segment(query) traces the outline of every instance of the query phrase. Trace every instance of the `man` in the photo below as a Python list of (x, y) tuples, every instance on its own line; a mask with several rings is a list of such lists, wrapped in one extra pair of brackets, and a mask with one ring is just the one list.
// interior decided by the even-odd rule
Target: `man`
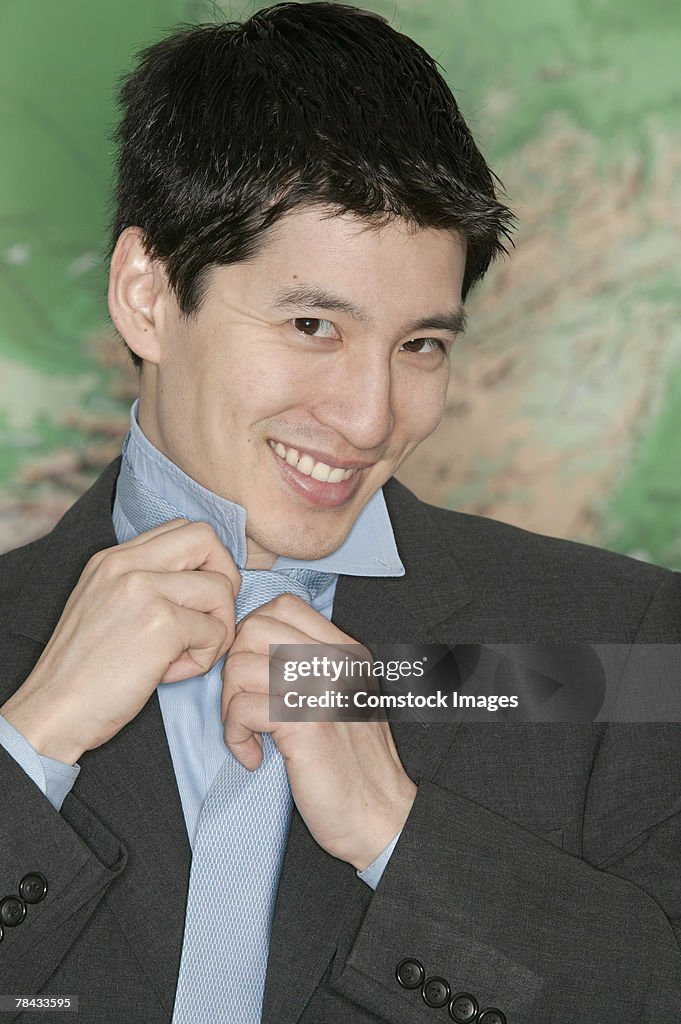
[[(473, 723), (456, 716), (439, 724), (268, 721), (269, 644), (467, 643), (678, 643), (681, 631), (679, 576), (657, 567), (424, 505), (392, 478), (397, 466), (436, 428), (443, 411), (452, 348), (464, 325), (463, 300), (504, 244), (512, 218), (495, 194), (494, 181), (431, 57), (380, 19), (346, 6), (277, 4), (241, 24), (190, 28), (147, 49), (124, 85), (109, 301), (112, 319), (140, 371), (140, 392), (123, 452), (47, 537), (2, 558), (2, 787), (4, 803), (0, 962), (3, 994), (75, 997), (85, 1021), (392, 1022), (452, 1020), (477, 1024), (677, 1020), (681, 996), (681, 873), (679, 869), (681, 740), (678, 727)], [(29, 1003), (20, 1020), (62, 1019), (56, 1006), (32, 1010)]]

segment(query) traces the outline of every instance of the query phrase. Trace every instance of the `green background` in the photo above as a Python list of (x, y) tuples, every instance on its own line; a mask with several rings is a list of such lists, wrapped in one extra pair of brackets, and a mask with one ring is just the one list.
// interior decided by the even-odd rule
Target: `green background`
[[(365, 3), (436, 56), (488, 159), (501, 177), (520, 222), (516, 252), (493, 271), (469, 302), (472, 331), (458, 350), (444, 423), (400, 476), (423, 497), (544, 532), (580, 539), (681, 568), (681, 287), (681, 9), (676, 2), (623, 0), (451, 0), (411, 3)], [(255, 7), (153, 0), (96, 6), (83, 0), (0, 0), (0, 456), (0, 549), (41, 532), (72, 502), (119, 446), (134, 385), (107, 327), (105, 258), (110, 204), (114, 84), (136, 52), (179, 22), (248, 17)]]

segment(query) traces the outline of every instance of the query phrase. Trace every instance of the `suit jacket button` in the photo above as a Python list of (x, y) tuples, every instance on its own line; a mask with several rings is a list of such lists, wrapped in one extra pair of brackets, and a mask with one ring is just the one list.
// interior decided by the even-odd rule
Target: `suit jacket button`
[(1, 943), (4, 933), (4, 931), (2, 926), (0, 923), (0, 941)]
[(454, 995), (449, 1006), (449, 1014), (452, 1020), (460, 1024), (472, 1024), (476, 1017), (478, 1010), (478, 1005), (476, 999), (468, 993), (461, 992)]
[(431, 1007), (437, 1008), (445, 1006), (449, 1000), (450, 994), (450, 987), (446, 980), (440, 977), (431, 977), (424, 982), (422, 992), (423, 998), (427, 1005)]
[(424, 968), (420, 962), (411, 958), (403, 959), (397, 966), (396, 971), (396, 976), (399, 984), (408, 989), (415, 989), (420, 987), (425, 976)]
[(478, 1021), (478, 1024), (506, 1024), (506, 1019), (504, 1014), (499, 1010), (495, 1008), (486, 1008), (481, 1014)]
[(26, 912), (26, 907), (22, 900), (15, 896), (6, 896), (0, 902), (0, 922), (7, 927), (13, 927), (21, 923), (25, 916)]
[(45, 896), (47, 892), (47, 880), (43, 875), (36, 872), (32, 872), (24, 876), (21, 881), (19, 887), (19, 895), (27, 904), (34, 904), (40, 902)]

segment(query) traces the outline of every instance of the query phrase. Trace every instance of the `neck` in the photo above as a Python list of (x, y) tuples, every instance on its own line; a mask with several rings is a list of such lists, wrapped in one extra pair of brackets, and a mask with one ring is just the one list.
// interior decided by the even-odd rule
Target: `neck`
[(263, 550), (246, 533), (247, 545), (247, 558), (245, 568), (257, 570), (268, 570), (272, 568), (277, 560), (278, 556)]

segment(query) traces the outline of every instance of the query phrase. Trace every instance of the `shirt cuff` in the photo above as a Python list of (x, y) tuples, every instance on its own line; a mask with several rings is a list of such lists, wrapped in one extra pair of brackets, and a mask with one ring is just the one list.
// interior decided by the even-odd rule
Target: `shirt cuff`
[(357, 876), (374, 890), (376, 889), (379, 883), (396, 845), (401, 835), (401, 829), (390, 843), (368, 867), (362, 871), (357, 871)]
[(38, 787), (56, 810), (60, 811), (63, 802), (73, 786), (81, 769), (78, 764), (72, 766), (38, 753), (26, 738), (0, 714), (0, 743)]

